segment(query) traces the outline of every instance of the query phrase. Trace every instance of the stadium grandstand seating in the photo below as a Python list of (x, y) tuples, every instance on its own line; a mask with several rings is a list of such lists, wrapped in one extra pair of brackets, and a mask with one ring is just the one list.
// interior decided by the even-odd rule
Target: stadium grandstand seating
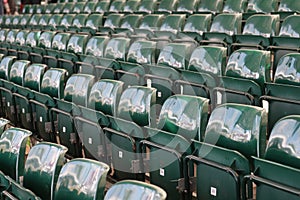
[(300, 112), (300, 28), (300, 0), (96, 0), (59, 0), (55, 3), (25, 4), (17, 15), (0, 15), (0, 200), (14, 199), (47, 199), (51, 200), (72, 199), (127, 199), (131, 200), (142, 199), (157, 200), (234, 199), (239, 200), (262, 199), (266, 200), (299, 199), (300, 162), (298, 152)]

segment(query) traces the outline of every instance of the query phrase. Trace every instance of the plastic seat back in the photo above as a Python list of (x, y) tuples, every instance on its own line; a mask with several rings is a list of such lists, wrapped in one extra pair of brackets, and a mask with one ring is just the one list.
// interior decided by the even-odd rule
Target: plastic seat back
[(245, 11), (247, 4), (247, 0), (226, 0), (224, 3), (223, 12), (228, 13), (226, 12), (231, 13), (241, 13), (245, 12)]
[(190, 57), (194, 49), (194, 45), (189, 43), (171, 43), (169, 44), (163, 48), (159, 55), (157, 62), (158, 65), (172, 67), (176, 69), (180, 69), (182, 70), (187, 68)]
[(125, 61), (126, 59), (126, 54), (127, 54), (130, 43), (130, 39), (129, 38), (125, 38), (121, 37), (119, 38), (112, 38), (107, 44), (105, 51), (105, 57), (108, 58), (112, 59)]
[(86, 44), (88, 40), (88, 35), (80, 34), (75, 34), (71, 36), (68, 42), (66, 51), (69, 53), (79, 54), (83, 54), (85, 51)]
[(24, 86), (25, 76), (26, 71), (30, 64), (30, 61), (23, 60), (19, 60), (17, 61), (16, 61), (12, 64), (10, 74), (10, 81), (18, 85), (23, 86)]
[(132, 63), (147, 64), (154, 64), (156, 60), (156, 42), (151, 41), (147, 41), (139, 40), (141, 41), (136, 41), (131, 44), (127, 55), (127, 61)]
[(119, 25), (121, 21), (121, 19), (125, 16), (122, 14), (111, 14), (109, 15), (108, 15), (104, 23), (104, 27), (114, 28), (119, 27)]
[(25, 155), (26, 145), (28, 141), (29, 137), (32, 133), (30, 131), (18, 128), (11, 128), (3, 132), (0, 138), (0, 157), (1, 165), (0, 169), (2, 172), (18, 182), (19, 182), (19, 177), (23, 175), (24, 164), (25, 160)]
[(243, 31), (243, 35), (258, 35), (266, 37), (274, 36), (278, 34), (279, 28), (279, 24), (280, 18), (279, 20), (279, 15), (266, 15), (256, 14), (258, 15), (254, 15), (248, 18), (244, 26)]
[(90, 14), (94, 12), (97, 4), (97, 2), (92, 2), (88, 1), (85, 6), (83, 10), (83, 13), (87, 13)]
[(32, 31), (28, 33), (26, 39), (26, 43), (25, 41), (26, 46), (32, 47), (36, 47), (38, 44), (39, 39), (41, 34), (41, 31)]
[(164, 18), (164, 15), (158, 14), (151, 14), (144, 16), (144, 18), (142, 19), (138, 29), (140, 29), (144, 30), (144, 29), (152, 31), (158, 30), (161, 25)]
[[(273, 128), (268, 142), (264, 159), (255, 158), (254, 167), (254, 172), (252, 176), (250, 176), (254, 181), (258, 187), (256, 191), (256, 197), (258, 200), (267, 198), (278, 199), (287, 198), (292, 199), (296, 199), (299, 197), (295, 191), (299, 190), (299, 165), (300, 167), (299, 153), (300, 152), (296, 150), (299, 148), (299, 124), (300, 120), (299, 115), (291, 115), (278, 120), (278, 121)], [(284, 190), (279, 189), (275, 185), (280, 185)], [(268, 190), (269, 195), (265, 195)]]
[(5, 80), (9, 80), (10, 76), (11, 68), (12, 65), (16, 59), (16, 57), (14, 56), (7, 56), (3, 58), (0, 63), (0, 78)]
[(86, 55), (91, 55), (97, 57), (103, 57), (106, 45), (109, 40), (109, 37), (105, 36), (92, 36), (88, 41), (86, 45), (85, 52)]
[(28, 155), (25, 163), (23, 185), (24, 187), (31, 190), (38, 196), (44, 199), (51, 198), (53, 200), (55, 187), (57, 180), (59, 172), (64, 163), (64, 156), (67, 150), (67, 148), (61, 145), (57, 144), (43, 142), (35, 145), (36, 146), (32, 147)]
[(125, 119), (125, 120), (134, 122), (140, 126), (154, 125), (155, 121), (155, 107), (153, 106), (155, 103), (155, 96), (156, 92), (155, 89), (142, 86), (133, 86), (129, 88), (128, 88), (122, 93), (117, 110), (117, 116), (120, 118)]
[(124, 7), (125, 3), (125, 1), (121, 0), (115, 0), (117, 1), (112, 1), (111, 3), (108, 11), (111, 13), (117, 13), (122, 11)]
[(61, 12), (61, 13), (66, 14), (74, 12), (73, 11), (73, 9), (75, 5), (76, 4), (72, 2), (69, 2), (65, 3), (63, 8)]
[(54, 50), (62, 51), (66, 51), (67, 45), (68, 42), (71, 35), (70, 33), (57, 33), (53, 38), (51, 48)]
[(231, 104), (227, 103), (217, 107), (212, 112), (208, 122), (205, 134), (204, 142), (210, 144), (229, 149), (238, 151), (248, 159), (252, 156), (262, 157), (264, 155), (266, 143), (266, 136), (267, 116), (266, 111), (262, 108), (253, 106), (237, 104)]
[(194, 14), (187, 18), (187, 19), (184, 26), (183, 31), (185, 33), (190, 33), (192, 32), (197, 33), (201, 35), (205, 32), (209, 31), (209, 30), (211, 23), (211, 15), (209, 14)]
[(168, 197), (165, 191), (159, 187), (152, 184), (146, 183), (140, 181), (130, 180), (125, 180), (116, 183), (108, 190), (105, 196), (104, 200), (108, 200), (113, 198), (117, 198), (122, 199), (127, 198), (128, 200), (141, 199), (149, 199), (153, 198), (157, 200), (164, 200)]
[(269, 13), (277, 11), (278, 5), (278, 0), (272, 0), (268, 2), (267, 2), (263, 0), (249, 0), (246, 12), (251, 13), (249, 12), (260, 13)]
[(77, 2), (74, 6), (72, 10), (72, 13), (83, 13), (84, 8), (86, 4), (86, 2)]
[(135, 13), (140, 3), (140, 1), (138, 0), (129, 0), (131, 1), (127, 1), (124, 6), (122, 12), (127, 13)]
[(193, 52), (190, 58), (189, 63), (187, 70), (196, 72), (209, 74), (216, 78), (223, 75), (225, 70), (226, 58), (226, 51), (227, 49), (223, 47), (207, 46), (198, 46)]
[(222, 11), (223, 5), (223, 0), (209, 1), (211, 0), (201, 0), (198, 6), (198, 7), (197, 11), (200, 12), (204, 12), (215, 13), (213, 14), (217, 13), (220, 13)]
[(170, 14), (172, 15), (168, 15), (164, 20), (160, 28), (158, 29), (161, 31), (165, 31), (170, 32), (175, 34), (180, 31), (181, 31), (185, 21), (185, 15), (177, 14)]
[(42, 48), (49, 49), (51, 48), (52, 44), (52, 40), (55, 34), (55, 32), (46, 31), (42, 33), (41, 34), (38, 41), (38, 46)]
[(278, 36), (283, 37), (299, 38), (300, 34), (300, 30), (298, 26), (298, 22), (300, 18), (298, 15), (292, 15), (287, 17), (286, 17), (282, 23), (281, 26)]
[(41, 88), (41, 84), (42, 80), (44, 74), (47, 69), (47, 65), (43, 64), (31, 64), (26, 70), (26, 72), (24, 76), (24, 87), (26, 87), (39, 92)]
[(119, 102), (121, 94), (123, 90), (123, 83), (120, 81), (104, 79), (103, 80), (97, 81), (93, 86), (90, 91), (88, 103), (88, 107), (95, 110), (100, 111), (108, 115), (115, 116), (116, 116), (117, 112), (117, 106)]
[(61, 19), (62, 21), (63, 15), (61, 14), (53, 14), (49, 20), (48, 25), (48, 26), (52, 28), (53, 26), (53, 29), (56, 29), (57, 26), (61, 24)]
[(141, 20), (143, 16), (144, 15), (136, 14), (129, 14), (127, 15), (123, 18), (121, 23), (120, 24), (120, 28), (123, 29), (127, 29), (133, 32), (133, 29), (139, 26)]
[(76, 14), (76, 15), (73, 20), (72, 22), (72, 26), (75, 27), (80, 28), (85, 26), (88, 15), (86, 14)]
[(161, 130), (180, 135), (188, 139), (195, 139), (202, 142), (208, 119), (208, 104), (209, 100), (204, 98), (192, 96), (182, 95), (173, 95), (166, 100), (163, 105), (160, 114), (157, 127)]
[(195, 11), (198, 6), (199, 2), (199, 0), (193, 0), (186, 2), (188, 1), (180, 0), (178, 3), (176, 10), (176, 12), (184, 13), (188, 13), (191, 14)]
[(105, 13), (107, 10), (108, 12), (110, 1), (100, 1), (96, 4), (95, 9), (95, 11), (93, 12), (98, 13)]
[(210, 32), (223, 33), (230, 35), (240, 34), (241, 32), (242, 22), (242, 18), (241, 14), (236, 13), (230, 14), (224, 13), (216, 16), (213, 20), (210, 30)]
[[(54, 200), (61, 200), (67, 197), (76, 200), (84, 199), (88, 200), (99, 199), (104, 199), (104, 192), (106, 181), (106, 176), (109, 170), (109, 166), (103, 163), (97, 161), (86, 159), (81, 158), (77, 158), (70, 161), (63, 166), (60, 173), (58, 178), (57, 183), (54, 194)], [(86, 187), (83, 192), (80, 186), (85, 185)], [(76, 187), (78, 189), (72, 189)]]
[(141, 1), (139, 6), (137, 10), (137, 12), (142, 13), (148, 13), (148, 14), (152, 13), (156, 10), (157, 2), (152, 0), (145, 0)]
[(176, 0), (162, 0), (158, 6), (157, 11), (157, 12), (164, 13), (169, 13), (169, 14), (176, 10), (176, 8), (178, 1)]
[(77, 105), (87, 106), (88, 104), (88, 95), (92, 86), (94, 83), (94, 76), (82, 74), (73, 74), (68, 80), (65, 87), (64, 94), (64, 100), (71, 102)]

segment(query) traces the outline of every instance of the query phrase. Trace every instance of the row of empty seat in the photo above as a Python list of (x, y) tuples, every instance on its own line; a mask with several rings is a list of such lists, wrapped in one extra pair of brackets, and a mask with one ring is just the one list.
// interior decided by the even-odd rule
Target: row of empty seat
[[(174, 123), (165, 122), (162, 129), (146, 127), (146, 131), (149, 135), (147, 140), (140, 137), (137, 132), (122, 132), (117, 130), (107, 139), (114, 143), (115, 152), (111, 155), (118, 157), (113, 166), (122, 173), (131, 168), (124, 167), (129, 159), (142, 158), (142, 162), (132, 162), (133, 167), (143, 167), (134, 172), (140, 174), (147, 171), (150, 176), (150, 183), (157, 185), (165, 190), (169, 199), (192, 199), (195, 194), (197, 198), (238, 199), (245, 199), (252, 198), (252, 182), (256, 183), (256, 199), (281, 199), (287, 196), (291, 199), (298, 199), (298, 180), (294, 178), (299, 176), (299, 159), (296, 149), (300, 119), (299, 115), (286, 116), (277, 122), (272, 131), (271, 136), (265, 149), (266, 142), (265, 138), (267, 117), (264, 109), (256, 107), (236, 104), (226, 104), (220, 106), (213, 111), (206, 129), (204, 142), (195, 141), (189, 142), (175, 132), (176, 127)], [(105, 164), (85, 159), (74, 159), (64, 164), (63, 156), (66, 152), (67, 148), (60, 145), (42, 142), (34, 146), (29, 152), (23, 171), (22, 162), (16, 162), (24, 159), (25, 146), (31, 133), (28, 131), (16, 128), (10, 128), (1, 134), (0, 140), (1, 158), (5, 165), (1, 165), (1, 170), (4, 174), (0, 175), (1, 195), (6, 196), (12, 195), (18, 198), (26, 198), (36, 199), (38, 195), (44, 199), (59, 199), (64, 198), (81, 199), (85, 193), (81, 192), (82, 184), (89, 195), (99, 195), (97, 199), (102, 199), (105, 180), (109, 167)], [(107, 193), (109, 199), (119, 195), (136, 198), (135, 194), (140, 194), (145, 189), (132, 188), (124, 185), (120, 190), (113, 186)], [(129, 137), (132, 142), (140, 147), (141, 153), (134, 156), (128, 152), (128, 146), (123, 144)], [(162, 191), (154, 187), (142, 195), (156, 195), (159, 200), (167, 195)], [(119, 119), (116, 124), (122, 129), (124, 122)], [(19, 186), (19, 176), (23, 176), (23, 186)], [(177, 127), (178, 133), (183, 131), (184, 125)], [(11, 150), (17, 146), (21, 149), (17, 152)], [(149, 188), (151, 185), (141, 184), (138, 186)], [(61, 167), (62, 169), (59, 176), (53, 176), (53, 172), (58, 174)], [(7, 162), (12, 156), (16, 159)], [(1, 121), (2, 126), (8, 121)], [(48, 173), (41, 173), (46, 169)], [(78, 190), (71, 189), (77, 186)], [(36, 162), (38, 157), (41, 162)], [(117, 164), (122, 164), (119, 169)], [(92, 188), (91, 184), (97, 184)]]
[[(55, 200), (68, 198), (69, 199), (107, 199), (121, 199), (154, 198), (160, 200), (166, 199), (166, 194), (164, 190), (156, 186), (132, 180), (128, 180), (120, 182), (112, 186), (107, 192), (104, 198), (104, 193), (106, 185), (106, 177), (109, 170), (109, 166), (101, 162), (84, 158), (79, 158), (66, 162), (64, 158), (67, 148), (61, 145), (45, 142), (34, 145), (30, 150), (25, 159), (25, 156), (28, 142), (31, 132), (24, 129), (16, 128), (10, 128), (0, 134), (0, 159), (1, 163), (0, 172), (0, 199), (55, 199)], [(5, 126), (6, 120), (2, 120), (2, 125)]]
[(192, 0), (188, 1), (182, 0), (163, 0), (159, 1), (141, 0), (118, 0), (116, 1), (107, 1), (75, 2), (41, 5), (28, 5), (23, 8), (23, 13), (42, 13), (40, 14), (54, 13), (111, 13), (115, 12), (120, 13), (183, 13), (187, 14), (198, 13), (230, 13), (234, 12), (239, 13), (244, 13), (249, 16), (252, 13), (278, 13), (284, 16), (295, 13), (299, 13), (300, 9), (299, 2), (296, 0), (272, 0), (267, 3), (263, 0), (218, 0), (214, 1), (206, 0)]

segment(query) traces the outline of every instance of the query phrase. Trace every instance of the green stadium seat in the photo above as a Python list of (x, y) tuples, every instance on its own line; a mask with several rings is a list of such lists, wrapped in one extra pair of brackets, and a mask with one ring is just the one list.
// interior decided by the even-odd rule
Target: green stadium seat
[[(92, 160), (80, 158), (78, 158), (70, 161), (65, 164), (62, 168), (58, 178), (56, 187), (54, 193), (54, 200), (62, 200), (68, 198), (75, 200), (80, 200), (84, 199), (88, 200), (99, 199), (104, 199), (104, 193), (106, 181), (106, 177), (109, 170), (109, 166), (103, 163)], [(82, 185), (86, 186), (83, 190)]]
[(254, 168), (253, 173), (246, 178), (256, 184), (256, 198), (257, 200), (270, 198), (276, 200), (286, 198), (295, 200), (299, 198), (299, 180), (298, 178), (300, 173), (299, 168), (299, 158), (297, 149), (298, 143), (297, 141), (299, 137), (299, 122), (300, 120), (299, 115), (293, 115), (282, 118), (278, 121), (273, 128), (269, 139), (264, 158), (253, 157), (254, 161)]
[(198, 41), (202, 40), (202, 37), (203, 33), (208, 32), (210, 28), (211, 24), (211, 20), (212, 18), (211, 14), (195, 14), (189, 16), (186, 21), (182, 31), (178, 33), (178, 37), (181, 39), (194, 39)]
[(92, 86), (94, 83), (94, 76), (90, 75), (82, 74), (73, 74), (67, 81), (64, 91), (64, 99), (59, 99), (55, 98), (56, 102), (56, 106), (50, 109), (51, 118), (54, 122), (54, 130), (57, 135), (59, 139), (60, 143), (68, 148), (68, 152), (67, 153), (68, 157), (82, 157), (82, 145), (76, 128), (74, 122), (74, 116), (80, 115), (80, 111), (78, 105), (85, 106), (86, 108), (88, 101), (88, 95)]
[(32, 5), (26, 4), (28, 5), (24, 5), (22, 12), (24, 14), (28, 14), (29, 12), (30, 6)]
[(223, 4), (223, 0), (217, 0), (213, 1), (209, 0), (201, 0), (198, 6), (197, 11), (197, 12), (201, 13), (205, 12), (203, 13), (211, 13), (215, 14), (220, 13), (222, 12)]
[(247, 4), (247, 0), (227, 0), (225, 1), (224, 2), (223, 13), (244, 13), (246, 9)]
[(15, 123), (17, 119), (16, 118), (15, 102), (12, 94), (15, 90), (15, 89), (14, 85), (9, 82), (10, 80), (10, 75), (11, 67), (14, 62), (17, 58), (14, 56), (6, 56), (1, 60), (0, 67), (0, 80), (1, 85), (0, 89), (2, 102), (1, 100), (2, 113), (3, 111), (2, 116), (9, 120), (13, 123)]
[(18, 49), (17, 55), (18, 59), (23, 60), (30, 60), (30, 53), (32, 52), (32, 48), (35, 48), (37, 45), (39, 40), (40, 34), (41, 36), (41, 31), (32, 31), (28, 33), (26, 39), (25, 44)]
[(18, 32), (15, 37), (15, 41), (10, 44), (10, 48), (8, 50), (8, 55), (15, 56), (19, 55), (17, 53), (19, 49), (23, 49), (22, 48), (25, 44), (27, 35), (29, 32), (29, 30), (22, 30)]
[(184, 70), (187, 66), (191, 55), (196, 45), (189, 43), (170, 43), (164, 47), (161, 51), (157, 60), (157, 65), (151, 65), (145, 67), (149, 68), (144, 77), (146, 83), (148, 87), (152, 87), (157, 88), (157, 104), (162, 105), (165, 100), (170, 96), (174, 94), (174, 82), (180, 79), (181, 75), (180, 70)]
[(98, 78), (103, 78), (114, 79), (116, 75), (115, 76), (115, 71), (119, 69), (120, 68), (119, 63), (119, 61), (124, 61), (126, 60), (126, 56), (130, 45), (131, 40), (129, 38), (121, 37), (117, 37), (110, 40), (109, 40), (106, 46), (104, 54), (104, 57), (101, 57), (98, 59), (100, 64), (95, 66), (96, 73)]
[(4, 29), (4, 28), (0, 30), (0, 43), (1, 41), (0, 47), (0, 51), (1, 55), (7, 55), (8, 53), (8, 49), (7, 51), (8, 44), (6, 43), (6, 39), (7, 35), (10, 30), (11, 29)]
[(274, 74), (276, 70), (275, 66), (276, 67), (278, 64), (278, 62), (282, 56), (287, 54), (290, 53), (294, 53), (298, 52), (298, 48), (300, 45), (298, 38), (299, 38), (300, 30), (298, 27), (298, 21), (300, 18), (298, 15), (293, 15), (286, 17), (282, 23), (281, 26), (278, 36), (273, 36), (272, 39), (272, 44), (269, 48), (273, 54), (274, 55), (273, 70)]
[[(39, 143), (32, 147), (29, 153), (25, 163), (23, 183), (23, 186), (11, 180), (11, 186), (6, 192), (10, 194), (19, 199), (52, 199), (54, 196), (54, 192), (59, 172), (64, 163), (64, 156), (67, 150), (67, 148), (61, 145), (49, 143)], [(28, 190), (33, 191), (28, 193)], [(30, 197), (28, 196), (30, 193)]]
[(214, 17), (214, 18), (211, 25), (210, 31), (204, 33), (204, 40), (200, 42), (203, 44), (212, 44), (221, 45), (226, 47), (231, 45), (234, 41), (234, 39), (235, 35), (239, 35), (241, 34), (242, 24), (242, 15), (239, 13), (222, 13)]
[(42, 14), (33, 14), (28, 23), (27, 26), (28, 29), (36, 29), (42, 16), (44, 15)]
[(134, 13), (136, 12), (138, 7), (141, 2), (140, 0), (130, 0), (126, 2), (123, 8), (122, 12), (125, 13)]
[[(38, 5), (36, 8), (36, 9), (35, 13), (40, 14), (44, 14), (45, 12), (45, 10), (47, 6), (45, 5)], [(48, 14), (50, 14), (49, 12)]]
[(42, 32), (39, 38), (37, 46), (32, 48), (32, 52), (30, 52), (30, 57), (29, 57), (31, 62), (34, 63), (42, 63), (43, 59), (43, 55), (46, 55), (46, 49), (50, 49), (51, 48), (52, 40), (56, 32), (47, 31), (43, 31), (45, 32)]
[(95, 12), (95, 7), (96, 9), (97, 2), (89, 1), (87, 2), (86, 3), (86, 4), (83, 10), (83, 14), (84, 13), (90, 14)]
[(55, 4), (48, 4), (45, 8), (44, 13), (46, 14), (50, 14), (54, 13), (54, 9), (55, 9), (57, 5)]
[(129, 14), (125, 16), (124, 16), (119, 26), (115, 28), (115, 33), (119, 35), (126, 36), (126, 35), (130, 36), (134, 31), (135, 28), (139, 27), (141, 21), (143, 17), (143, 15), (139, 14)]
[(135, 28), (135, 33), (137, 36), (138, 37), (145, 38), (149, 38), (153, 36), (155, 31), (159, 30), (159, 28), (161, 25), (165, 17), (163, 14), (148, 14), (150, 15), (145, 15), (140, 24), (138, 28)]
[(142, 199), (149, 199), (154, 198), (158, 200), (164, 200), (168, 197), (165, 191), (157, 186), (147, 183), (139, 181), (131, 180), (123, 180), (125, 181), (120, 181), (112, 185), (107, 192), (105, 196), (104, 200), (107, 200), (115, 198), (123, 199), (126, 198), (129, 200)]
[(113, 177), (117, 180), (129, 179), (144, 180), (144, 173), (139, 171), (135, 171), (136, 168), (134, 162), (140, 160), (141, 153), (139, 150), (139, 144), (141, 140), (145, 138), (143, 126), (147, 126), (154, 127), (156, 116), (155, 111), (156, 91), (155, 89), (142, 86), (133, 86), (126, 89), (121, 95), (117, 110), (117, 115), (113, 117), (109, 117), (111, 125), (104, 128), (105, 132), (111, 151), (111, 161), (114, 168), (114, 172)]
[(270, 45), (270, 38), (277, 35), (279, 31), (279, 26), (280, 22), (279, 15), (275, 15), (255, 14), (257, 15), (253, 15), (246, 20), (243, 30), (242, 35), (236, 35), (236, 39), (234, 44), (232, 44), (232, 48), (234, 49), (240, 47), (244, 47), (260, 49), (264, 49)]
[(84, 9), (86, 5), (86, 2), (79, 2), (75, 3), (75, 4), (72, 10), (72, 13), (77, 13), (75, 14), (83, 13)]
[(82, 27), (81, 28), (79, 31), (82, 32), (91, 33), (89, 34), (94, 35), (99, 31), (99, 27), (102, 26), (103, 22), (103, 15), (101, 14), (91, 14), (87, 17), (85, 25)]
[(43, 30), (44, 27), (48, 25), (50, 20), (52, 16), (52, 14), (43, 14), (40, 19), (36, 27), (36, 29)]
[(70, 25), (66, 31), (68, 32), (72, 32), (73, 33), (78, 32), (81, 28), (85, 26), (87, 18), (88, 18), (88, 14), (76, 14), (76, 15), (73, 19), (71, 26)]
[(23, 29), (27, 28), (27, 23), (28, 25), (32, 15), (28, 14), (24, 14), (20, 19), (19, 26), (21, 26), (22, 30)]
[(109, 13), (117, 13), (122, 12), (123, 9), (125, 5), (125, 1), (123, 0), (114, 0), (116, 1), (111, 1), (111, 3), (108, 10)]
[(29, 12), (27, 13), (32, 14), (36, 13), (37, 5), (33, 5), (35, 4), (31, 5), (30, 4), (29, 11)]
[(80, 34), (75, 34), (70, 37), (66, 47), (66, 52), (61, 52), (60, 56), (61, 57), (57, 59), (58, 63), (58, 67), (62, 68), (67, 70), (67, 75), (70, 76), (74, 73), (77, 73), (78, 69), (76, 69), (75, 62), (76, 62), (80, 59), (79, 58), (77, 54), (83, 54), (85, 51), (86, 44), (89, 38), (89, 36), (88, 35)]
[(16, 91), (13, 93), (17, 115), (17, 124), (22, 127), (29, 130), (33, 130), (33, 123), (32, 108), (29, 101), (33, 98), (33, 90), (39, 92), (40, 92), (41, 81), (44, 74), (47, 69), (47, 66), (43, 64), (33, 64), (29, 65), (29, 61), (16, 61), (12, 66), (10, 76), (10, 81), (15, 83)]
[(106, 45), (110, 38), (107, 36), (92, 36), (88, 41), (86, 45), (84, 54), (79, 54), (80, 60), (81, 61), (76, 62), (76, 68), (78, 69), (78, 73), (88, 74), (95, 75), (98, 80), (101, 76), (101, 74), (98, 74), (95, 69), (95, 65), (99, 65), (99, 58), (104, 56), (105, 50)]
[(184, 199), (185, 194), (179, 185), (180, 180), (184, 178), (184, 170), (183, 163), (186, 156), (192, 154), (191, 142), (186, 139), (180, 135), (170, 133), (155, 129), (154, 130), (148, 129), (147, 134), (147, 140), (141, 140), (141, 148), (143, 149), (143, 153), (149, 159), (144, 159), (144, 161), (146, 164), (143, 170), (150, 175), (149, 179), (151, 184), (156, 185), (166, 191), (167, 195), (167, 199)]
[[(193, 146), (195, 153), (187, 157), (186, 162), (186, 169), (189, 169), (186, 182), (190, 191), (190, 196), (195, 192), (198, 199), (244, 199), (242, 196), (242, 183), (244, 176), (249, 174), (252, 169), (252, 161), (251, 156), (263, 157), (266, 144), (266, 134), (267, 116), (266, 112), (263, 108), (238, 104), (225, 104), (213, 109), (206, 129), (204, 142), (194, 141)], [(246, 188), (249, 192), (253, 188)]]
[(281, 0), (279, 4), (278, 11), (278, 12), (280, 15), (281, 19), (285, 19), (286, 17), (290, 15), (297, 14), (300, 12), (300, 5), (298, 1), (288, 0)]
[(10, 128), (3, 132), (0, 137), (0, 158), (1, 164), (0, 171), (14, 180), (18, 182), (20, 181), (19, 178), (24, 175), (23, 174), (25, 159), (25, 157), (26, 145), (29, 139), (29, 137), (32, 133), (30, 131), (18, 128)]
[(200, 0), (193, 0), (186, 2), (188, 1), (180, 0), (178, 3), (177, 7), (175, 12), (177, 13), (181, 13), (192, 14), (195, 12), (197, 7), (198, 7), (199, 1)]
[(177, 0), (161, 0), (158, 6), (156, 11), (154, 12), (158, 13), (162, 13), (171, 14), (174, 10), (175, 12), (178, 2)]
[(65, 3), (63, 8), (62, 9), (60, 13), (65, 14), (73, 13), (73, 9), (76, 3), (77, 6), (77, 3), (70, 2), (66, 2), (68, 3)]
[(157, 37), (159, 41), (160, 40), (163, 38), (172, 39), (170, 40), (175, 39), (178, 32), (181, 32), (185, 22), (186, 18), (187, 17), (183, 14), (171, 14), (167, 16), (166, 16), (160, 27), (158, 31), (155, 31), (155, 37)]
[(6, 28), (11, 28), (12, 26), (13, 16), (6, 16), (5, 18), (4, 25), (2, 25)]
[(43, 76), (40, 86), (40, 90), (33, 93), (33, 98), (29, 100), (32, 110), (33, 124), (33, 128), (35, 135), (36, 139), (51, 142), (56, 142), (56, 140), (53, 121), (50, 115), (50, 109), (55, 106), (55, 102), (53, 98), (63, 99), (64, 95), (64, 86), (67, 79), (67, 71), (64, 69), (53, 68), (46, 71)]
[(19, 23), (20, 23), (22, 15), (15, 15), (12, 21), (12, 28), (17, 28), (15, 29), (21, 28)]
[(104, 22), (103, 26), (99, 27), (100, 34), (104, 35), (108, 35), (114, 32), (114, 29), (120, 25), (121, 21), (124, 16), (124, 14), (114, 13), (110, 14), (109, 14)]
[(268, 3), (262, 0), (249, 0), (246, 12), (251, 13), (271, 13), (277, 11), (278, 5), (278, 0), (272, 0), (269, 2)]
[(109, 122), (107, 116), (105, 115), (116, 116), (116, 112), (120, 97), (123, 90), (123, 84), (121, 81), (102, 79), (95, 83), (91, 89), (89, 96), (88, 105), (87, 107), (80, 107), (81, 115), (75, 116), (74, 118), (75, 124), (83, 145), (85, 157), (95, 159), (102, 162), (109, 163), (108, 149), (107, 145), (106, 136), (105, 137), (102, 127), (109, 127)]
[(299, 98), (297, 92), (299, 88), (299, 83), (297, 75), (298, 71), (298, 65), (300, 57), (299, 53), (290, 53), (281, 57), (278, 63), (275, 74), (274, 78), (273, 83), (266, 83), (265, 88), (266, 92), (264, 96), (261, 97), (262, 103), (269, 112), (268, 126), (268, 130), (272, 130), (272, 128), (277, 121), (281, 118), (288, 115), (296, 115), (300, 113), (299, 104)]
[(47, 65), (49, 68), (53, 68), (57, 67), (58, 62), (57, 59), (61, 57), (61, 53), (64, 52), (66, 52), (68, 42), (71, 36), (71, 34), (69, 33), (57, 33), (53, 38), (52, 40), (51, 49), (46, 49), (46, 55), (43, 56), (43, 63)]
[(110, 2), (111, 1), (99, 1), (96, 5), (94, 11), (95, 13), (99, 13), (103, 14), (107, 12), (109, 8)]
[(141, 0), (139, 7), (137, 9), (137, 13), (149, 14), (154, 12), (156, 10), (157, 6), (157, 1), (153, 0), (143, 0), (142, 2)]
[(73, 19), (74, 19), (76, 15), (74, 14), (64, 14), (62, 18), (59, 25), (56, 26), (58, 31), (68, 31), (68, 28), (72, 25)]
[(5, 55), (9, 54), (8, 53), (8, 49), (12, 48), (11, 47), (15, 42), (16, 36), (20, 30), (16, 29), (12, 29), (7, 32), (5, 41), (1, 44), (1, 53)]
[(116, 70), (117, 75), (117, 79), (123, 81), (125, 84), (125, 88), (129, 87), (131, 85), (145, 85), (144, 80), (143, 78), (147, 69), (144, 65), (147, 64), (154, 65), (156, 60), (156, 42), (150, 41), (138, 40), (133, 42), (130, 46), (128, 51), (127, 56), (126, 62), (122, 61), (119, 61), (120, 65), (120, 69)]
[(157, 127), (158, 130), (180, 135), (184, 137), (189, 140), (194, 139), (199, 141), (203, 141), (206, 127), (208, 119), (209, 109), (209, 100), (205, 98), (195, 96), (183, 95), (173, 95), (166, 100), (163, 105), (159, 117)]
[(247, 11), (243, 13), (243, 19), (245, 20), (247, 19), (254, 14), (260, 13), (261, 14), (267, 14), (276, 13), (278, 8), (278, 0), (272, 0), (267, 3), (265, 1), (261, 0), (249, 0), (248, 3), (246, 10)]
[(213, 98), (214, 100), (213, 105), (215, 106), (226, 102), (233, 103), (239, 103), (251, 105), (261, 105), (259, 100), (260, 96), (264, 95), (265, 83), (270, 82), (271, 75), (270, 68), (271, 59), (270, 56), (270, 52), (267, 51), (246, 49), (241, 49), (232, 53), (229, 58), (225, 70), (224, 76), (221, 77), (221, 86), (213, 89)]
[(204, 97), (213, 100), (213, 96), (211, 95), (212, 89), (216, 87), (220, 84), (221, 80), (220, 81), (220, 76), (224, 75), (226, 64), (226, 55), (227, 49), (223, 47), (215, 46), (198, 46), (193, 52), (190, 58), (189, 64), (186, 69), (181, 70), (181, 74), (182, 76), (180, 80), (176, 80), (174, 84), (175, 86), (175, 93), (180, 94), (184, 94)]

